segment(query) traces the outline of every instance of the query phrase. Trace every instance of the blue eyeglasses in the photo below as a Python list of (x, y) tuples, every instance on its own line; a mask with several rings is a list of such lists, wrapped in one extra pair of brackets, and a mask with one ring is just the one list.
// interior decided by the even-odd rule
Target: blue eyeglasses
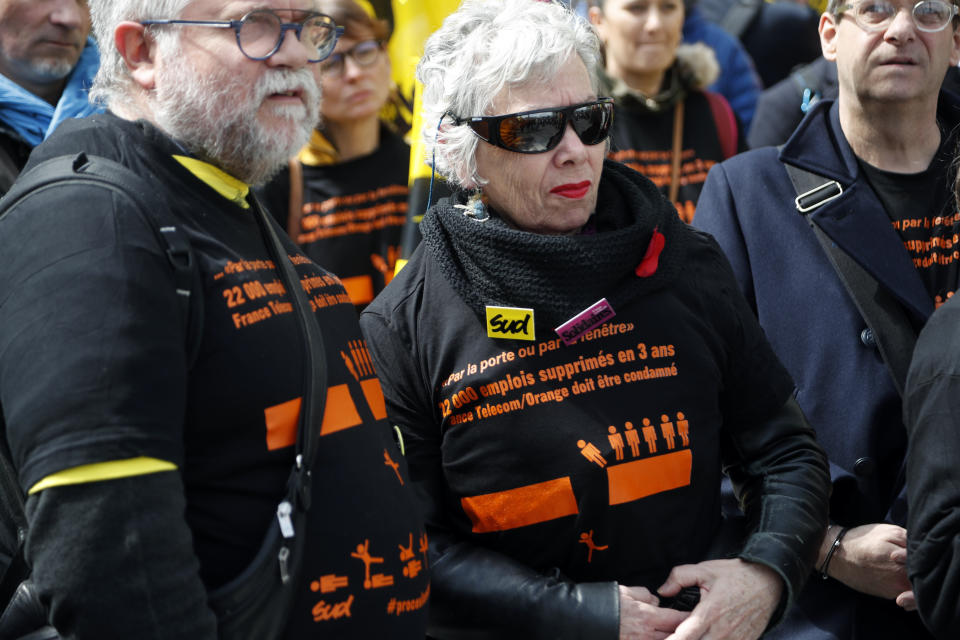
[(230, 28), (235, 31), (237, 44), (241, 52), (247, 57), (253, 60), (264, 60), (275, 54), (281, 48), (286, 31), (293, 31), (300, 42), (308, 50), (308, 62), (321, 62), (333, 52), (338, 38), (344, 33), (344, 28), (337, 26), (331, 17), (317, 12), (294, 10), (283, 10), (302, 15), (296, 22), (284, 22), (274, 10), (258, 9), (248, 13), (239, 20), (221, 21), (182, 20), (176, 19), (144, 20), (140, 24), (145, 26), (178, 25), (187, 25), (220, 28)]

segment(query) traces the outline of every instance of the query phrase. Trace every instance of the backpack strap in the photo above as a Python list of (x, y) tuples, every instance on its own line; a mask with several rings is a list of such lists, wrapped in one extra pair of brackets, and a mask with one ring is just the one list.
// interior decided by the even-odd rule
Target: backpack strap
[[(68, 181), (98, 185), (122, 194), (134, 202), (153, 230), (173, 271), (174, 287), (181, 309), (187, 336), (187, 367), (192, 367), (198, 354), (202, 335), (203, 311), (202, 294), (194, 297), (193, 293), (202, 291), (201, 278), (188, 239), (173, 217), (162, 193), (128, 168), (110, 159), (82, 153), (67, 155), (44, 161), (21, 176), (11, 190), (0, 203), (0, 217), (31, 194)], [(160, 206), (155, 202), (148, 204), (143, 201), (148, 193), (152, 199), (161, 198)]]
[(902, 396), (907, 373), (916, 340), (917, 334), (902, 307), (887, 289), (879, 284), (876, 279), (828, 237), (810, 214), (819, 207), (843, 193), (842, 186), (836, 181), (784, 162), (784, 166), (798, 195), (795, 200), (796, 209), (807, 220), (836, 272), (873, 336), (878, 349), (898, 392)]
[(301, 221), (303, 214), (303, 203), (304, 187), (303, 166), (298, 158), (294, 157), (288, 161), (289, 187), (288, 213), (287, 224), (287, 234), (296, 242), (301, 230)]
[(731, 157), (737, 153), (739, 130), (735, 115), (728, 101), (719, 94), (709, 91), (703, 91), (708, 100), (720, 143), (722, 156), (726, 159)]

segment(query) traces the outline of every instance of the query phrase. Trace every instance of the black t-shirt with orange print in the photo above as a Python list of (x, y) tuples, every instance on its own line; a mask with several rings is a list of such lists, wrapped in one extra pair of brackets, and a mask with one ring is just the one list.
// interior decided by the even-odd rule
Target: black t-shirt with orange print
[[(667, 196), (670, 188), (675, 112), (673, 106), (660, 112), (654, 112), (622, 101), (617, 103), (611, 134), (609, 158), (623, 163), (649, 178)], [(688, 223), (693, 219), (698, 199), (707, 175), (711, 167), (727, 158), (722, 149), (715, 116), (705, 93), (692, 90), (685, 100), (679, 172), (679, 185), (675, 205), (681, 218)], [(739, 151), (746, 150), (740, 134), (732, 133), (738, 136)]]
[[(172, 157), (184, 152), (145, 122), (129, 123), (108, 114), (66, 125), (54, 144), (43, 149), (48, 157), (80, 151), (114, 158), (166, 189), (172, 215), (190, 242), (202, 282), (203, 323), (199, 355), (190, 369), (184, 356), (186, 342), (171, 270), (146, 218), (118, 205), (107, 190), (89, 190), (77, 216), (67, 211), (42, 211), (23, 224), (5, 227), (26, 236), (4, 240), (20, 248), (16, 261), (31, 287), (18, 288), (3, 302), (5, 373), (3, 395), (8, 439), (25, 488), (66, 469), (141, 455), (175, 463), (182, 474), (188, 523), (203, 582), (209, 591), (235, 578), (252, 561), (275, 514), (292, 466), (305, 362), (296, 311), (272, 261), (248, 201), (228, 201)], [(315, 463), (306, 555), (286, 638), (423, 638), (428, 588), (425, 533), (408, 486), (406, 464), (387, 422), (383, 396), (351, 302), (339, 280), (306, 258), (277, 227), (319, 323), (325, 347), (326, 397)], [(10, 362), (21, 347), (38, 356)], [(29, 313), (17, 313), (18, 303), (29, 304)]]
[[(720, 525), (720, 467), (730, 449), (725, 433), (753, 424), (777, 411), (789, 396), (793, 383), (771, 352), (755, 319), (736, 290), (731, 271), (713, 241), (700, 236), (676, 284), (636, 298), (571, 346), (520, 311), (515, 319), (491, 324), (492, 332), (536, 330), (529, 340), (492, 337), (486, 323), (457, 295), (427, 251), (420, 248), (386, 291), (361, 315), (361, 325), (381, 374), (389, 414), (403, 429), (413, 482), (424, 484), (427, 529), (497, 551), (543, 573), (555, 567), (576, 582), (610, 581), (656, 589), (673, 566), (702, 560)], [(502, 320), (514, 311), (497, 311)]]
[[(371, 154), (336, 164), (314, 165), (302, 163), (304, 184), (299, 231), (294, 239), (308, 257), (340, 278), (358, 310), (362, 310), (392, 279), (399, 252), (401, 232), (406, 219), (408, 188), (409, 147), (401, 138), (382, 126), (379, 147)], [(289, 171), (285, 170), (262, 190), (261, 194), (268, 208), (285, 228), (289, 211), (290, 185)]]
[(944, 189), (944, 185), (953, 185), (956, 170), (953, 166), (953, 155), (958, 139), (956, 134), (943, 137), (940, 147), (926, 170), (915, 174), (903, 174), (883, 171), (860, 160), (860, 166), (880, 199), (936, 306), (940, 306), (954, 295), (960, 285), (960, 213), (952, 190)]

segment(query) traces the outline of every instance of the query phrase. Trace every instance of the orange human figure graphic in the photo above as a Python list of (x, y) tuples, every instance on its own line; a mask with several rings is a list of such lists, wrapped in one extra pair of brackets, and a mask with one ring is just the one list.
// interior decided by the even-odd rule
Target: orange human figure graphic
[(640, 438), (632, 423), (628, 421), (625, 424), (626, 439), (634, 458), (638, 457), (639, 453), (639, 448)]
[(404, 481), (399, 471), (399, 464), (393, 461), (391, 457), (386, 449), (384, 449), (384, 462), (385, 466), (389, 466), (393, 469), (399, 480), (401, 485), (404, 485)]
[(622, 435), (616, 431), (616, 427), (611, 425), (608, 430), (609, 432), (608, 439), (615, 452), (615, 460), (623, 460), (624, 456), (624, 441)]
[(577, 442), (577, 446), (581, 449), (581, 453), (588, 461), (593, 462), (600, 466), (602, 468), (606, 466), (607, 462), (598, 449), (592, 444), (581, 439)]
[(369, 539), (366, 539), (363, 544), (358, 544), (356, 552), (351, 552), (350, 556), (360, 559), (365, 564), (365, 572), (364, 589), (370, 589), (375, 587), (371, 578), (370, 570), (372, 564), (383, 563), (385, 560), (381, 557), (374, 557), (369, 554)]
[(677, 430), (682, 440), (684, 446), (689, 446), (689, 422), (686, 420), (683, 412), (677, 412), (677, 422), (676, 424)]
[(423, 566), (420, 560), (415, 559), (414, 542), (412, 532), (409, 536), (409, 546), (398, 545), (400, 552), (399, 558), (401, 562), (405, 562), (406, 564), (403, 569), (403, 576), (413, 579), (422, 571)]
[(604, 550), (608, 549), (608, 545), (596, 546), (593, 540), (593, 530), (590, 530), (589, 533), (581, 533), (580, 536), (579, 543), (582, 543), (586, 545), (588, 549), (588, 563), (592, 563), (592, 554), (594, 550)]
[(398, 547), (400, 551), (400, 555), (399, 558), (401, 562), (405, 562), (413, 558), (415, 554), (414, 551), (413, 538), (412, 533), (409, 536), (409, 546), (405, 546), (401, 544)]
[(418, 551), (422, 554), (424, 559), (423, 561), (425, 566), (426, 566), (428, 558), (427, 557), (429, 545), (428, 542), (428, 537), (426, 533), (421, 533), (419, 540), (419, 544)]
[(649, 418), (643, 418), (643, 425), (642, 429), (644, 438), (648, 447), (649, 453), (657, 453), (657, 448), (656, 441), (657, 437), (655, 428), (651, 424)]
[(351, 374), (355, 379), (359, 381), (359, 376), (353, 363), (349, 356), (341, 350), (340, 354), (346, 366)]
[(661, 434), (667, 442), (668, 449), (673, 450), (675, 447), (675, 433), (673, 424), (667, 415), (663, 414), (661, 417)]

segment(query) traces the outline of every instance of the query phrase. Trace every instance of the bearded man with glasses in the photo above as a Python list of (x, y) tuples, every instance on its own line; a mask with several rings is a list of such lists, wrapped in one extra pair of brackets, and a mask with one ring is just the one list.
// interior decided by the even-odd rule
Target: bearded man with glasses
[[(430, 541), (431, 580), (430, 637), (445, 639), (603, 640), (670, 639), (754, 640), (783, 616), (809, 572), (827, 507), (825, 459), (791, 396), (793, 384), (773, 355), (713, 239), (685, 225), (651, 180), (605, 156), (615, 110), (612, 99), (599, 94), (599, 38), (591, 26), (559, 2), (468, 0), (428, 39), (420, 65), (427, 154), (457, 192), (428, 209), (420, 226), (423, 240), (407, 265), (360, 316), (383, 385), (388, 415), (401, 431)], [(751, 522), (739, 530), (723, 527), (720, 500), (721, 472), (735, 478)]]
[[(384, 417), (383, 400), (349, 297), (338, 279), (303, 255), (252, 193), (306, 143), (318, 122), (321, 94), (313, 68), (333, 52), (341, 29), (310, 0), (91, 0), (90, 9), (103, 60), (94, 90), (110, 110), (101, 116), (66, 123), (34, 153), (0, 222), (0, 379), (5, 444), (26, 502), (24, 561), (33, 571), (13, 602), (22, 606), (37, 594), (43, 635), (35, 635), (22, 616), (0, 619), (0, 637), (103, 639), (172, 638), (193, 639), (423, 638), (429, 586), (425, 555), (426, 538), (410, 491), (405, 462)], [(23, 192), (56, 158), (67, 158), (70, 173), (50, 186)], [(83, 176), (107, 169), (98, 182)]]
[(907, 575), (914, 569), (908, 551), (907, 510), (904, 471), (907, 438), (902, 419), (901, 391), (916, 335), (936, 308), (954, 295), (960, 284), (960, 255), (956, 252), (960, 218), (953, 196), (960, 99), (940, 89), (946, 70), (960, 60), (957, 4), (941, 0), (831, 1), (819, 25), (823, 56), (838, 65), (838, 99), (822, 101), (812, 109), (783, 147), (754, 150), (711, 169), (694, 224), (714, 235), (729, 256), (741, 286), (779, 356), (798, 383), (796, 395), (830, 458), (833, 483), (830, 520), (816, 564), (821, 577), (810, 582), (793, 613), (771, 637), (819, 640), (926, 637)]

